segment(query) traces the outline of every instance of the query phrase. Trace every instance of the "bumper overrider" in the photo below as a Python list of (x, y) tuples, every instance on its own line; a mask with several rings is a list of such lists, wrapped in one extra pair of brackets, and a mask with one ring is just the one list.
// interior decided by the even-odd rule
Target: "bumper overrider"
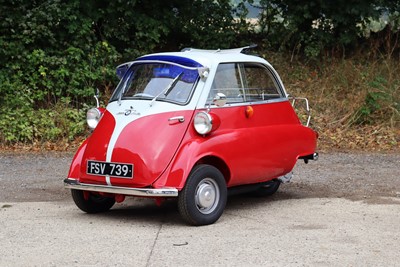
[(137, 188), (123, 187), (104, 185), (91, 184), (81, 183), (76, 179), (72, 178), (68, 178), (64, 180), (64, 187), (68, 189), (73, 189), (87, 191), (107, 193), (133, 196), (146, 197), (178, 197), (178, 190), (175, 188)]

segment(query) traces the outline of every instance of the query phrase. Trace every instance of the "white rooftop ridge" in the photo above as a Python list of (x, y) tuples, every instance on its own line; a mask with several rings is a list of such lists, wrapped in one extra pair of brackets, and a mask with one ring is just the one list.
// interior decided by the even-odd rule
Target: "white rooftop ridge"
[(211, 50), (203, 49), (189, 48), (185, 48), (180, 51), (185, 52), (200, 52), (217, 53), (226, 54), (237, 53), (241, 53), (245, 50), (247, 49), (251, 49), (256, 47), (256, 45), (250, 45), (244, 47), (229, 49), (223, 49)]

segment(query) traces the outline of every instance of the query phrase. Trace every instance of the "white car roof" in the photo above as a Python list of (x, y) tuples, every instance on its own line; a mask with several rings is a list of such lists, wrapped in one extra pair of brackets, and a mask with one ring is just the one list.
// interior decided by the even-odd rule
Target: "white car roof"
[(260, 57), (246, 54), (242, 53), (243, 50), (250, 47), (244, 47), (242, 48), (229, 49), (221, 50), (223, 49), (211, 50), (206, 50), (189, 48), (185, 49), (181, 52), (168, 52), (151, 54), (145, 56), (174, 56), (187, 58), (195, 61), (206, 67), (209, 67), (217, 65), (220, 63), (235, 62), (257, 62), (265, 64), (270, 65), (266, 60)]

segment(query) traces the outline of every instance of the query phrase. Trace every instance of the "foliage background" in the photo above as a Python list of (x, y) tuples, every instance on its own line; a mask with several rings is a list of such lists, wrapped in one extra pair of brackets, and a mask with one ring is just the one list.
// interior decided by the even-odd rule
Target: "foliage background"
[(399, 41), (400, 19), (400, 1), (382, 0), (344, 0), (332, 1), (262, 0), (235, 1), (223, 0), (117, 1), (0, 0), (0, 147), (19, 147), (65, 149), (81, 140), (87, 133), (84, 117), (87, 109), (94, 104), (92, 96), (95, 88), (100, 89), (103, 104), (105, 104), (117, 82), (115, 74), (115, 66), (147, 53), (162, 51), (177, 51), (185, 47), (212, 48), (227, 48), (243, 46), (254, 43), (258, 45), (256, 52), (271, 62), (281, 75), (290, 94), (309, 98), (313, 108), (313, 127), (319, 131), (321, 148), (338, 148), (393, 150), (400, 148), (400, 56)]

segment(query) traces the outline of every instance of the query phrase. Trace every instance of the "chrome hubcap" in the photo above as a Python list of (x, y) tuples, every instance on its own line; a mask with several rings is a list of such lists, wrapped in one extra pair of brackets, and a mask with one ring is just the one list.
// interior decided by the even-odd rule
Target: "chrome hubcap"
[(196, 193), (195, 198), (197, 208), (200, 212), (204, 214), (208, 214), (215, 210), (216, 207), (219, 201), (220, 196), (218, 186), (214, 180), (210, 178), (204, 178), (199, 184), (196, 189)]

